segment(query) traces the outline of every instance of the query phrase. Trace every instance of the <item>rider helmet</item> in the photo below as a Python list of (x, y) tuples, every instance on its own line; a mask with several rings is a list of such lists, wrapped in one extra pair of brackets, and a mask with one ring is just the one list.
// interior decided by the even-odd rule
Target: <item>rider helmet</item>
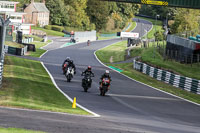
[(70, 61), (70, 57), (67, 57), (66, 60), (69, 61)]
[(88, 71), (91, 71), (91, 66), (88, 66)]
[(106, 76), (110, 75), (109, 74), (109, 70), (106, 70), (105, 73)]

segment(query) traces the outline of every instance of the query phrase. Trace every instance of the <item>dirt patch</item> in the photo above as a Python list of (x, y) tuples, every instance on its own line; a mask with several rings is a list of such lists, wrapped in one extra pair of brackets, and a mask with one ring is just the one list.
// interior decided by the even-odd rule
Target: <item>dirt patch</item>
[(113, 56), (111, 56), (110, 59), (110, 63), (113, 63)]

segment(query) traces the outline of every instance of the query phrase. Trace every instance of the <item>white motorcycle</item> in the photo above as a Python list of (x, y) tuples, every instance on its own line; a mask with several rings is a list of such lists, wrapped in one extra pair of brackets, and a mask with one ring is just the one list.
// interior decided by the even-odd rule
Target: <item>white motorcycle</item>
[(67, 79), (67, 82), (70, 82), (74, 75), (74, 69), (72, 67), (68, 67), (67, 69), (67, 73), (66, 71), (65, 75)]

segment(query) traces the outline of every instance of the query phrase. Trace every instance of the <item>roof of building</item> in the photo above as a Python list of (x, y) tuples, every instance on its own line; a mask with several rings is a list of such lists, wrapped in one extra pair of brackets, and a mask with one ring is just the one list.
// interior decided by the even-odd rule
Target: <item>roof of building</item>
[(49, 12), (49, 11), (46, 7), (44, 3), (33, 3), (33, 4), (35, 8), (38, 12)]

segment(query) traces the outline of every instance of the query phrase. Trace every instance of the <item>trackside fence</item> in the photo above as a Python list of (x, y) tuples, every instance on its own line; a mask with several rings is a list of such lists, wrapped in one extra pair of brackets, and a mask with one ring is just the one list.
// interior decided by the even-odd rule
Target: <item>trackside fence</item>
[(167, 71), (153, 67), (141, 62), (134, 60), (133, 61), (133, 67), (134, 69), (143, 73), (150, 76), (151, 77), (157, 79), (157, 80), (165, 82), (165, 83), (173, 85), (175, 87), (183, 89), (196, 94), (200, 94), (200, 80), (190, 78), (175, 74), (168, 71)]

